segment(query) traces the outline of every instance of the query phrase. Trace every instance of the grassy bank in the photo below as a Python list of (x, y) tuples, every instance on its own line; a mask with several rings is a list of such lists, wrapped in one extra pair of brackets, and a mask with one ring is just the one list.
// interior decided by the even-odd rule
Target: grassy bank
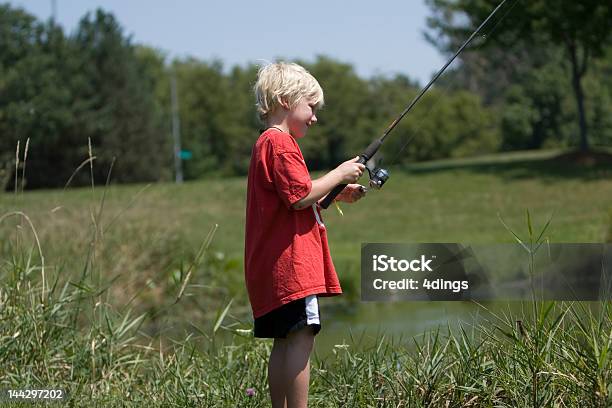
[[(0, 296), (0, 366), (0, 386), (7, 388), (61, 387), (70, 394), (69, 406), (142, 407), (267, 407), (266, 364), (271, 342), (254, 340), (246, 333), (234, 331), (230, 340), (216, 345), (214, 329), (174, 340), (162, 337), (150, 338), (138, 331), (145, 319), (99, 301), (105, 289), (74, 284), (45, 291), (31, 279), (40, 269), (23, 257), (10, 271), (3, 267), (4, 278)], [(519, 407), (607, 407), (612, 401), (612, 370), (610, 364), (610, 348), (612, 341), (612, 312), (607, 303), (593, 309), (580, 305), (549, 302), (534, 305), (518, 315), (486, 313), (486, 320), (479, 325), (452, 330), (441, 329), (414, 339), (414, 346), (409, 348), (400, 341), (380, 337), (374, 347), (360, 348), (358, 338), (336, 345), (329, 357), (312, 361), (311, 407), (398, 407)]]

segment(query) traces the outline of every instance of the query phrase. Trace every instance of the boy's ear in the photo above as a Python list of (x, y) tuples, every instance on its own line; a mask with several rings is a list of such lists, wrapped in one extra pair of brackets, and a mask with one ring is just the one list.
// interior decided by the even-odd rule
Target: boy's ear
[(285, 100), (279, 96), (277, 96), (277, 100), (280, 106), (284, 108), (285, 109), (289, 110), (290, 108), (288, 101)]

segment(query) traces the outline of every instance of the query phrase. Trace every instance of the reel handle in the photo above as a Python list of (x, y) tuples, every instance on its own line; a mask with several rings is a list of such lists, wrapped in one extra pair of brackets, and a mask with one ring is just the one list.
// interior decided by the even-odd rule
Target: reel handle
[[(336, 197), (336, 196), (342, 192), (347, 185), (348, 184), (340, 184), (333, 188), (330, 192), (320, 204), (322, 208), (327, 209)], [(364, 164), (368, 161), (367, 160), (362, 154), (357, 162), (357, 163)]]

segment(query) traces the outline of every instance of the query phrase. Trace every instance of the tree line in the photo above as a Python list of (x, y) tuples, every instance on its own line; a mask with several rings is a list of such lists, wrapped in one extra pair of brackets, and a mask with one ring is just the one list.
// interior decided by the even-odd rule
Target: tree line
[[(252, 89), (258, 68), (255, 64), (225, 67), (222, 62), (186, 58), (169, 61), (163, 51), (133, 43), (113, 15), (101, 10), (85, 15), (74, 32), (68, 35), (51, 20), (41, 22), (24, 10), (0, 4), (0, 180), (6, 188), (13, 188), (17, 144), (19, 140), (21, 162), (28, 138), (26, 188), (63, 187), (70, 178), (72, 185), (86, 185), (93, 170), (95, 181), (104, 183), (111, 168), (113, 182), (136, 182), (173, 179), (170, 78), (176, 76), (182, 147), (191, 158), (183, 161), (185, 179), (246, 174), (252, 146), (263, 126), (256, 119)], [(524, 28), (535, 20), (560, 18), (545, 16), (534, 0), (518, 31), (516, 21), (498, 22), (489, 40), (474, 43), (398, 126), (381, 150), (386, 165), (441, 158), (466, 156), (508, 150), (574, 146), (609, 145), (612, 140), (612, 52), (608, 41), (595, 42), (595, 34), (577, 33), (565, 43), (544, 28)], [(378, 137), (418, 92), (421, 85), (405, 75), (360, 77), (349, 64), (321, 55), (313, 61), (300, 61), (319, 81), (324, 89), (326, 104), (319, 116), (319, 122), (300, 143), (311, 171), (330, 168), (362, 151), (374, 137)], [(427, 34), (441, 52), (451, 52), (494, 2), (487, 0), (428, 0), (432, 13)], [(594, 7), (601, 23), (608, 20), (610, 7), (597, 3)], [(453, 12), (468, 16), (466, 26), (454, 26)], [(598, 38), (610, 39), (609, 30), (600, 30)], [(88, 164), (74, 173), (88, 159), (93, 161), (92, 171)]]

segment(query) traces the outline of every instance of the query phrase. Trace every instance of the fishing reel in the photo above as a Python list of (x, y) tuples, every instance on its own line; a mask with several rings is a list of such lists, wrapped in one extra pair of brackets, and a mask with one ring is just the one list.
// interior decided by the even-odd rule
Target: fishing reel
[(377, 168), (373, 170), (368, 169), (370, 179), (369, 184), (370, 187), (377, 190), (381, 189), (382, 187), (389, 177), (388, 171), (382, 168)]
[[(369, 182), (369, 186), (376, 190), (380, 190), (389, 177), (389, 173), (386, 169), (376, 166), (376, 162), (373, 158), (366, 163), (366, 168), (368, 171), (370, 180)], [(382, 161), (382, 158), (378, 159), (379, 165)]]

